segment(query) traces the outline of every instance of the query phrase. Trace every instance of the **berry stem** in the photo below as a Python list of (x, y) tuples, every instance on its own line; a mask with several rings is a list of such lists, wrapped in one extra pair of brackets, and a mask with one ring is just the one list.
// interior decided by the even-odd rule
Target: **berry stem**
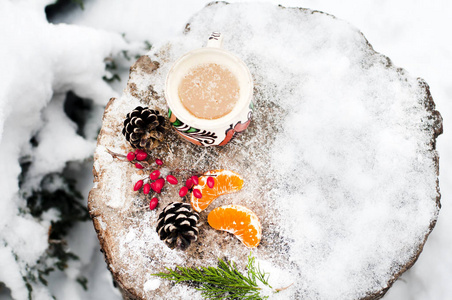
[(148, 198), (150, 199), (146, 199), (150, 201), (152, 198), (157, 197), (157, 193), (151, 189), (151, 192), (147, 195), (145, 196)]
[(181, 174), (185, 174), (189, 176), (187, 177), (198, 176), (198, 177), (202, 176), (202, 172), (198, 170), (189, 169), (181, 168), (177, 168), (170, 171), (170, 174), (176, 174), (180, 175)]
[(114, 158), (118, 158), (118, 159), (127, 161), (127, 156), (122, 154), (116, 153), (107, 148), (106, 147), (107, 152)]
[(189, 169), (185, 169), (177, 168), (175, 169), (174, 169), (170, 172), (175, 173), (179, 173), (192, 171)]
[[(148, 161), (141, 161), (136, 160), (132, 161), (134, 164), (137, 163), (141, 164), (143, 167), (143, 169), (140, 169), (146, 172), (149, 171), (155, 170), (156, 167), (152, 167), (152, 163), (151, 165)], [(157, 165), (157, 168), (161, 166)]]
[(149, 209), (149, 205), (145, 205), (147, 206), (142, 206), (138, 207), (136, 211), (144, 211)]
[(163, 144), (171, 155), (175, 155), (174, 154), (171, 148), (168, 143), (169, 142), (166, 142)]
[(127, 155), (120, 154), (112, 151), (110, 149), (106, 148), (107, 152), (114, 158), (118, 159), (122, 161), (126, 161), (129, 162), (134, 165), (137, 163), (141, 164), (144, 167), (140, 170), (146, 171), (150, 171), (152, 168), (151, 169), (151, 165), (148, 161), (148, 159), (142, 160), (137, 160), (136, 158), (130, 161), (127, 159)]

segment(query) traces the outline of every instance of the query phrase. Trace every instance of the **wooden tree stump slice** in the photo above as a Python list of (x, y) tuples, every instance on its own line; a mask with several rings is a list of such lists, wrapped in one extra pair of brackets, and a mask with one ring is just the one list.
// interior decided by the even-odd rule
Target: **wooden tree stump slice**
[[(287, 8), (263, 4), (236, 4), (216, 3), (206, 7), (191, 19), (184, 33), (140, 58), (131, 68), (127, 87), (120, 99), (111, 99), (106, 108), (94, 158), (94, 186), (90, 193), (88, 205), (108, 267), (126, 299), (201, 299), (200, 293), (187, 284), (175, 284), (157, 279), (150, 274), (178, 266), (215, 266), (218, 258), (233, 259), (243, 270), (250, 250), (232, 235), (215, 230), (207, 224), (207, 214), (220, 205), (235, 204), (246, 206), (259, 216), (262, 227), (262, 241), (252, 254), (266, 266), (271, 266), (270, 279), (279, 284), (294, 283), (291, 287), (277, 295), (282, 299), (380, 299), (402, 273), (413, 265), (436, 222), (440, 207), (438, 180), (438, 155), (435, 149), (435, 139), (442, 131), (442, 121), (425, 82), (392, 65), (388, 58), (376, 52), (356, 28), (327, 14), (302, 8)], [(202, 172), (214, 169), (230, 169), (242, 175), (245, 187), (239, 192), (219, 197), (201, 215), (199, 239), (184, 252), (170, 249), (160, 240), (155, 230), (158, 215), (166, 204), (180, 199), (177, 186), (165, 185), (157, 210), (142, 209), (150, 202), (142, 193), (132, 191), (134, 183), (147, 175), (125, 162), (112, 157), (107, 150), (124, 154), (132, 150), (121, 133), (125, 116), (137, 106), (150, 106), (167, 115), (164, 93), (165, 77), (173, 62), (184, 53), (204, 45), (211, 31), (220, 31), (225, 35), (224, 48), (241, 57), (250, 68), (255, 84), (253, 120), (247, 130), (226, 146), (205, 148), (185, 142), (171, 129), (163, 143), (151, 152), (151, 157), (163, 159), (162, 174), (179, 168)], [(177, 178), (181, 181), (186, 178), (181, 173)]]

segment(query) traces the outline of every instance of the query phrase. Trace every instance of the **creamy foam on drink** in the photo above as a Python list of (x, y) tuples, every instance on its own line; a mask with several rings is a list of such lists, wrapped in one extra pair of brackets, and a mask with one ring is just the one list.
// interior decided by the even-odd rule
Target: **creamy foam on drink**
[(185, 109), (197, 118), (208, 119), (217, 119), (222, 117), (231, 112), (239, 99), (240, 91), (239, 84), (237, 78), (225, 67), (215, 63), (205, 63), (197, 66), (191, 69), (182, 79), (179, 85), (178, 90), (179, 98)]

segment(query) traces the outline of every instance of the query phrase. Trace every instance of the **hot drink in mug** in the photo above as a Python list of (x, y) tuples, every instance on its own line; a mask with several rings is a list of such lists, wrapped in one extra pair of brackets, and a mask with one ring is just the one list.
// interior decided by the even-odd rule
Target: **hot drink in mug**
[(219, 33), (214, 32), (210, 37), (206, 47), (191, 51), (184, 55), (175, 62), (167, 76), (165, 94), (169, 109), (169, 118), (173, 126), (180, 135), (191, 142), (202, 146), (225, 145), (238, 132), (245, 130), (251, 121), (252, 111), (252, 99), (253, 85), (251, 75), (244, 62), (233, 54), (223, 49), (222, 44), (223, 36)]

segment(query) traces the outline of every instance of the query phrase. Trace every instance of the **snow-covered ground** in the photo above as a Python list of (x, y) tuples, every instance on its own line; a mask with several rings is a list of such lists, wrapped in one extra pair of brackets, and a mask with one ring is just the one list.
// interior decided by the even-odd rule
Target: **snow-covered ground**
[[(191, 16), (209, 2), (205, 0), (188, 1), (180, 0), (156, 1), (138, 0), (84, 1), (85, 10), (74, 9), (63, 15), (57, 15), (53, 22), (69, 24), (52, 25), (47, 22), (43, 7), (53, 1), (47, 0), (12, 1), (4, 0), (0, 3), (0, 187), (2, 208), (0, 212), (0, 280), (9, 288), (0, 288), (0, 299), (28, 299), (28, 289), (22, 278), (26, 269), (32, 267), (47, 247), (47, 230), (52, 220), (58, 219), (56, 211), (48, 211), (38, 222), (25, 212), (27, 194), (39, 187), (42, 178), (49, 173), (63, 171), (78, 180), (78, 186), (86, 198), (92, 183), (90, 160), (103, 108), (109, 98), (120, 94), (126, 82), (128, 65), (132, 63), (134, 54), (145, 54), (145, 41), (156, 44), (180, 33)], [(404, 68), (411, 74), (425, 79), (430, 86), (432, 95), (444, 119), (444, 134), (438, 138), (437, 148), (440, 154), (440, 184), (442, 196), (442, 208), (438, 222), (416, 264), (395, 283), (384, 299), (451, 299), (452, 288), (449, 283), (452, 278), (451, 237), (452, 208), (449, 199), (452, 194), (452, 137), (448, 120), (452, 117), (452, 104), (448, 101), (452, 94), (452, 82), (449, 74), (452, 69), (452, 40), (450, 36), (452, 3), (447, 0), (427, 1), (327, 0), (279, 1), (282, 5), (306, 7), (327, 12), (347, 21), (360, 29), (376, 50), (391, 58), (394, 64)], [(90, 222), (83, 222), (71, 230), (68, 239), (69, 249), (81, 258), (77, 261), (71, 261), (65, 272), (50, 272), (48, 288), (39, 284), (33, 285), (33, 299), (49, 299), (51, 293), (58, 299), (121, 299), (113, 286)], [(64, 114), (64, 95), (71, 90), (80, 97), (94, 100), (92, 108), (82, 136), (77, 133), (77, 126)], [(101, 79), (104, 75), (111, 77), (105, 70), (104, 57), (114, 58), (118, 65), (118, 73), (122, 80), (109, 84)], [(19, 187), (18, 177), (25, 159), (32, 162), (24, 183)], [(75, 280), (82, 277), (88, 278), (88, 291), (84, 290)], [(130, 61), (124, 58), (122, 50), (127, 50)], [(65, 168), (66, 162), (78, 161), (83, 163), (73, 163)], [(33, 136), (37, 143), (28, 143)]]

